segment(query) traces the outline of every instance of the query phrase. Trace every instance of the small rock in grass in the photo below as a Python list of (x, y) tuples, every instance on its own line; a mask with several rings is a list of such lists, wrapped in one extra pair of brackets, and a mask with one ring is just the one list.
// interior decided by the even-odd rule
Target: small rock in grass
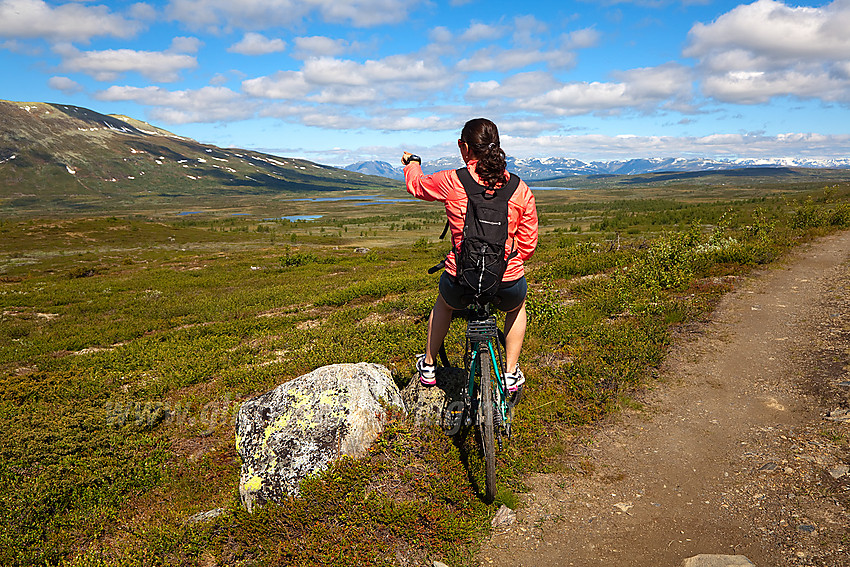
[(833, 478), (838, 479), (850, 473), (850, 466), (843, 464), (835, 467), (829, 470), (829, 473)]
[(190, 517), (186, 520), (186, 524), (194, 524), (210, 520), (216, 518), (220, 516), (225, 512), (225, 508), (217, 508), (204, 512), (198, 513)]
[(491, 523), (493, 528), (510, 526), (516, 521), (516, 513), (505, 505), (502, 505), (495, 515)]

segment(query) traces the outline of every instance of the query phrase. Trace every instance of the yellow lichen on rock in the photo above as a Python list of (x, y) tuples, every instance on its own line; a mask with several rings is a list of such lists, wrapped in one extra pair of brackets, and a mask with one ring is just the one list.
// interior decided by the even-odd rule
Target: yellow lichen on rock
[(247, 481), (242, 484), (242, 488), (247, 492), (258, 492), (262, 487), (262, 478), (256, 474)]

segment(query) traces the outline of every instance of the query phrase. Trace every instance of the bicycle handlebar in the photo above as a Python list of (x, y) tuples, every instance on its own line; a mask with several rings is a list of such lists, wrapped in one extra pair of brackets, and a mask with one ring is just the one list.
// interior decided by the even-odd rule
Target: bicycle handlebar
[(445, 260), (442, 260), (441, 262), (430, 268), (427, 271), (429, 275), (436, 273), (436, 272), (445, 268)]

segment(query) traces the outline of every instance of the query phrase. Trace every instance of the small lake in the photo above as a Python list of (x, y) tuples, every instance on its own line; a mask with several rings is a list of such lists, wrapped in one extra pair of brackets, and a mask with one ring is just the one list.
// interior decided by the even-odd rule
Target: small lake
[[(320, 219), (324, 215), (292, 215), (287, 216), (268, 218), (263, 218), (262, 221), (279, 221), (281, 220), (293, 222), (304, 221), (310, 221)], [(208, 211), (183, 211), (176, 214), (178, 216), (184, 216), (202, 214), (208, 213)], [(250, 213), (231, 213), (230, 216), (254, 216)]]
[(288, 216), (269, 218), (265, 218), (261, 220), (266, 221), (273, 221), (284, 220), (292, 222), (304, 221), (308, 221), (320, 219), (323, 215), (292, 215)]
[(571, 187), (556, 187), (548, 186), (550, 187), (544, 186), (529, 186), (532, 192), (539, 191), (544, 191), (567, 190), (577, 190), (577, 188)]
[(358, 201), (353, 205), (360, 206), (378, 204), (382, 204), (401, 203), (408, 202), (412, 203), (418, 201), (414, 198), (399, 198), (385, 197), (377, 195), (363, 195), (361, 196), (351, 196), (323, 197), (290, 199), (286, 202), (350, 202)]
[(326, 197), (300, 198), (296, 199), (289, 199), (290, 202), (332, 202), (355, 201), (365, 201), (380, 197), (376, 195), (364, 195), (362, 196), (348, 196)]
[(414, 202), (418, 201), (416, 199), (406, 198), (378, 198), (368, 202), (354, 203), (354, 206), (359, 206), (379, 204), (390, 204), (395, 203)]

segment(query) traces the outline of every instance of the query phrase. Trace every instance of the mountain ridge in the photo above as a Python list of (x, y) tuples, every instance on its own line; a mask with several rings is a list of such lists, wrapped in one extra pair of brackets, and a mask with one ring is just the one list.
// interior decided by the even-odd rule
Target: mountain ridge
[[(571, 158), (561, 158), (557, 157), (516, 159), (508, 156), (508, 168), (527, 181), (545, 181), (579, 176), (602, 175), (639, 175), (648, 173), (718, 171), (737, 169), (772, 168), (777, 167), (850, 169), (850, 158), (822, 160), (799, 158), (786, 158), (766, 159), (742, 158), (731, 160), (717, 160), (705, 158), (638, 158), (627, 160), (597, 161), (586, 162)], [(403, 168), (394, 166), (385, 161), (360, 161), (343, 168), (348, 170), (377, 175), (399, 180), (403, 179)], [(462, 160), (458, 157), (444, 157), (422, 163), (423, 171), (428, 174), (441, 170), (462, 167)]]
[(138, 210), (153, 211), (165, 208), (235, 208), (264, 200), (279, 202), (289, 196), (332, 191), (362, 190), (377, 191), (400, 189), (399, 184), (382, 177), (373, 177), (299, 159), (287, 158), (250, 150), (223, 148), (193, 140), (129, 117), (104, 114), (85, 108), (65, 104), (0, 101), (0, 204), (4, 213), (81, 213), (108, 210)]

